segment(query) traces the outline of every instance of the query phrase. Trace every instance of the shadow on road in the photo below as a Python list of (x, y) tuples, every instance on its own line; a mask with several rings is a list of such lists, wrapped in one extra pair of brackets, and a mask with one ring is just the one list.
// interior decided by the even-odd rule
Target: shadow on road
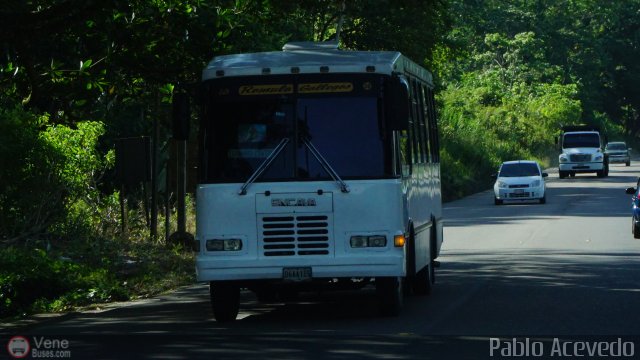
[(443, 257), (434, 294), (427, 297), (408, 297), (400, 317), (379, 317), (373, 289), (303, 295), (293, 303), (260, 304), (250, 292), (243, 292), (241, 320), (231, 323), (217, 323), (211, 316), (207, 284), (195, 285), (158, 298), (102, 312), (80, 313), (60, 321), (20, 330), (21, 335), (69, 339), (74, 357), (102, 359), (114, 358), (231, 359), (352, 359), (356, 358), (433, 359), (478, 359), (487, 357), (489, 337), (529, 336), (544, 339), (559, 337), (573, 338), (615, 335), (640, 334), (639, 307), (640, 254), (629, 252), (588, 252), (540, 250), (526, 252), (506, 249), (494, 254), (486, 254), (479, 251), (450, 251)]
[[(461, 292), (461, 288), (473, 286), (475, 304), (467, 309), (463, 301), (456, 306), (457, 314), (447, 317), (448, 324), (433, 324), (434, 329), (441, 328), (441, 334), (489, 334), (606, 335), (631, 335), (640, 334), (640, 323), (636, 320), (640, 314), (640, 282), (640, 252), (589, 252), (536, 249), (524, 252), (520, 249), (506, 250), (493, 254), (488, 254), (478, 251), (454, 251), (448, 252), (440, 274), (446, 280), (445, 291)], [(502, 319), (511, 317), (513, 322), (491, 321), (497, 316)], [(479, 308), (499, 310), (499, 315), (494, 312), (477, 312)]]

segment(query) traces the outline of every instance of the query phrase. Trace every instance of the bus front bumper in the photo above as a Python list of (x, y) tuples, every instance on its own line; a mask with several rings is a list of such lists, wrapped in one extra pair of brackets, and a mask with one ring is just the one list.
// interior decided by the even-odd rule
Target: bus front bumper
[(298, 258), (257, 260), (253, 259), (230, 259), (212, 258), (208, 256), (199, 256), (196, 260), (196, 269), (197, 281), (242, 280), (284, 280), (285, 269), (300, 269), (304, 268), (311, 269), (311, 278), (353, 278), (387, 276), (397, 276), (401, 277), (406, 275), (403, 256), (387, 256), (383, 257), (373, 256), (352, 257), (341, 259), (330, 257), (326, 259), (302, 259)]

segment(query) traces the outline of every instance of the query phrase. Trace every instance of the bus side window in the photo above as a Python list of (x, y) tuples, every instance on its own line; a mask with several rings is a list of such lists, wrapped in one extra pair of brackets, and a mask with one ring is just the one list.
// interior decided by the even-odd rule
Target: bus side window
[(411, 133), (412, 141), (414, 145), (413, 150), (414, 150), (412, 160), (413, 163), (424, 163), (424, 150), (423, 143), (422, 134), (420, 130), (420, 123), (419, 94), (417, 91), (417, 81), (414, 79), (410, 79), (410, 100), (412, 125), (411, 128), (412, 132)]
[(424, 162), (427, 163), (431, 161), (430, 150), (431, 147), (429, 143), (428, 120), (428, 108), (425, 96), (425, 84), (418, 84), (418, 91), (419, 109), (420, 113), (419, 117), (420, 121), (420, 127), (421, 137), (423, 144)]
[(399, 159), (400, 175), (404, 178), (410, 176), (412, 172), (411, 147), (411, 143), (409, 134), (407, 130), (397, 131), (397, 150), (399, 154)]
[(427, 87), (427, 98), (429, 111), (428, 112), (428, 119), (429, 135), (430, 147), (432, 160), (435, 164), (439, 162), (439, 144), (437, 123), (435, 105), (435, 100), (433, 90)]
[(416, 131), (416, 113), (414, 104), (416, 100), (413, 91), (413, 87), (410, 81), (409, 84), (409, 140), (411, 144), (411, 163), (416, 164), (420, 162), (418, 158), (420, 151), (418, 145), (418, 137)]

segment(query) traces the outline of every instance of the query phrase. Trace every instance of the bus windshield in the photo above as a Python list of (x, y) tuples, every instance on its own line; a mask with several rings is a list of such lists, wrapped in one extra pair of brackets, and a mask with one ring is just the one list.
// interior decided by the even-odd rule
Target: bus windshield
[(290, 140), (257, 181), (328, 180), (330, 176), (304, 143), (305, 139), (312, 143), (342, 179), (390, 177), (390, 167), (385, 159), (384, 143), (378, 116), (378, 98), (369, 96), (329, 97), (302, 97), (285, 96), (264, 98), (255, 97), (246, 99), (238, 97), (213, 102), (204, 122), (203, 182), (245, 182), (284, 138)]

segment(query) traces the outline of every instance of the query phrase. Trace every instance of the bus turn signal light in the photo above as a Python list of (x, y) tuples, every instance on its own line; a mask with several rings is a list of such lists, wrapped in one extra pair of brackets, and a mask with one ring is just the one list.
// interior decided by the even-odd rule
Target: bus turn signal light
[(394, 246), (397, 247), (403, 247), (405, 244), (406, 240), (404, 235), (395, 235), (394, 238)]

